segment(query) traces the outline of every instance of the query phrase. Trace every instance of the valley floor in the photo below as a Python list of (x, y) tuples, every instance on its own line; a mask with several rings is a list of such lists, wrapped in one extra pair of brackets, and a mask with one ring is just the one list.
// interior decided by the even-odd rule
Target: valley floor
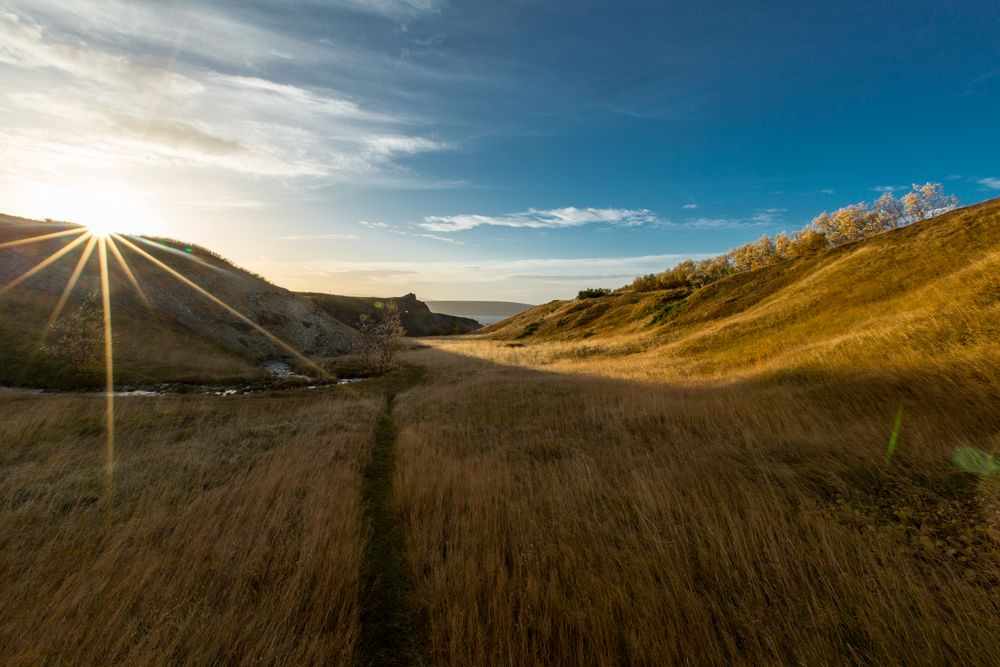
[[(996, 450), (1000, 433), (997, 386), (939, 373), (803, 373), (710, 380), (642, 380), (612, 358), (590, 359), (481, 339), (428, 340), (408, 354), (409, 370), (359, 385), (236, 397), (167, 396), (119, 400), (114, 467), (108, 475), (100, 397), (0, 394), (0, 662), (4, 664), (729, 664), (1000, 664), (1000, 488), (956, 469), (950, 455), (960, 445)], [(900, 405), (903, 423), (891, 458), (885, 452)]]

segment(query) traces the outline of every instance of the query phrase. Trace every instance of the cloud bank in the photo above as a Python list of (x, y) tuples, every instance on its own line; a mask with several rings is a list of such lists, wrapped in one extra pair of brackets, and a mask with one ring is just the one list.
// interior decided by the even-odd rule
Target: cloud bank
[(654, 213), (647, 209), (587, 208), (566, 207), (546, 210), (532, 209), (523, 212), (496, 216), (468, 214), (449, 216), (427, 216), (419, 226), (429, 231), (444, 233), (450, 233), (470, 230), (482, 226), (491, 226), (539, 229), (576, 227), (593, 224), (600, 224), (622, 226), (636, 226), (654, 224), (662, 222)]
[[(276, 26), (235, 18), (249, 16), (204, 4), (121, 3), (114, 0), (9, 0), (0, 9), (0, 74), (5, 82), (0, 94), (0, 195), (28, 191), (55, 182), (87, 182), (87, 178), (152, 183), (165, 192), (171, 183), (185, 192), (207, 180), (247, 194), (260, 194), (262, 177), (273, 190), (307, 189), (322, 186), (420, 183), (422, 179), (407, 168), (407, 158), (451, 149), (454, 144), (423, 131), (420, 119), (395, 111), (406, 107), (359, 90), (349, 94), (303, 74), (352, 67), (391, 87), (406, 76), (419, 77), (417, 70), (345, 48), (296, 40)], [(400, 20), (439, 9), (433, 0), (340, 0), (335, 4), (349, 10)], [(255, 44), (267, 44), (271, 49), (254, 49)], [(279, 77), (275, 62), (285, 68)]]

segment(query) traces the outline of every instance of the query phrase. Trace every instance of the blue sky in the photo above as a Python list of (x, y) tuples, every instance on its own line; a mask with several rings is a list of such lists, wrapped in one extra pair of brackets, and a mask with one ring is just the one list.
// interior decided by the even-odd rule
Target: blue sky
[(582, 286), (619, 286), (637, 274), (661, 270), (685, 257), (715, 254), (765, 233), (798, 229), (820, 211), (879, 196), (879, 190), (931, 179), (968, 204), (1000, 195), (1000, 6), (995, 2), (507, 2), (396, 0), (129, 2), (110, 0), (0, 0), (0, 199), (3, 212), (70, 220), (111, 214), (125, 226), (202, 243), (292, 289), (387, 295), (414, 291), (424, 298), (540, 301), (571, 296)]

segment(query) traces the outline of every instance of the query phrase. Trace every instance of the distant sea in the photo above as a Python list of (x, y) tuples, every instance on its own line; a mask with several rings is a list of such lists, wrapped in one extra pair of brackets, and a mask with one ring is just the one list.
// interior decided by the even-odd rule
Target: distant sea
[(509, 302), (485, 301), (445, 301), (427, 300), (426, 303), (432, 312), (469, 318), (474, 319), (484, 325), (494, 324), (534, 306), (528, 304)]
[(468, 317), (477, 321), (481, 324), (485, 325), (489, 325), (501, 321), (506, 318), (506, 316), (490, 315), (467, 315), (464, 317)]

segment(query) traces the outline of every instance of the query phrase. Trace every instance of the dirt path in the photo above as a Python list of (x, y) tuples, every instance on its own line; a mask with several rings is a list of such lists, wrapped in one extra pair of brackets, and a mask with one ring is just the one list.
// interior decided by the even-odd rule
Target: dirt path
[(412, 586), (405, 558), (403, 531), (392, 505), (393, 492), (392, 488), (397, 430), (392, 413), (396, 395), (422, 381), (425, 369), (413, 367), (402, 370), (387, 388), (386, 404), (377, 424), (372, 454), (365, 471), (362, 495), (370, 531), (362, 568), (363, 591), (361, 621), (362, 627), (358, 664), (363, 665), (424, 665), (424, 623), (412, 598)]

